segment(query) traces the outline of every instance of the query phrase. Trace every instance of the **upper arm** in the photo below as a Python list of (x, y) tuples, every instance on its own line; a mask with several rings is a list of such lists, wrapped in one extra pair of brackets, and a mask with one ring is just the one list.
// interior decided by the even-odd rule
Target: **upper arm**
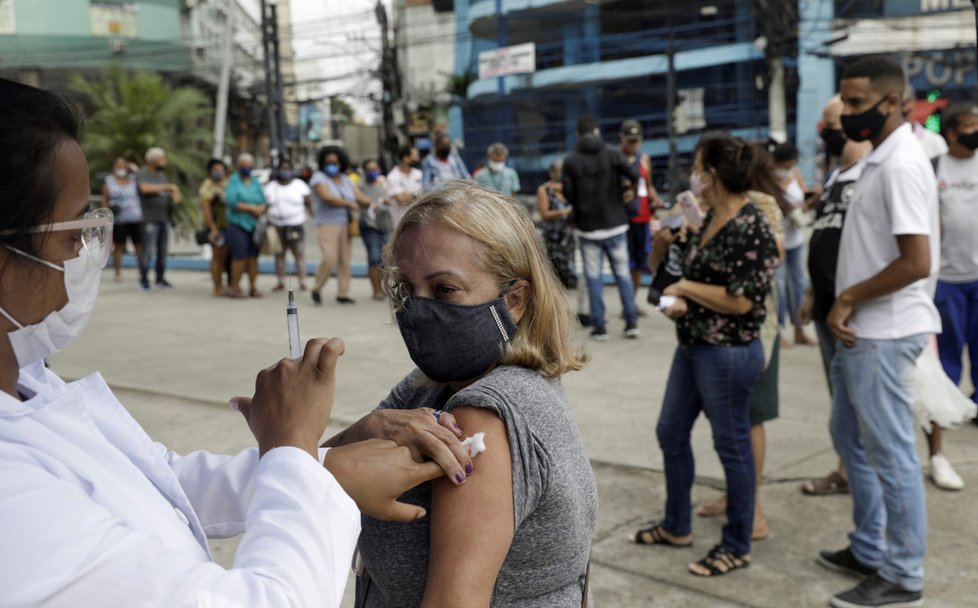
[(916, 280), (929, 276), (931, 267), (929, 236), (918, 234), (902, 234), (896, 236), (897, 243), (901, 258), (910, 264), (912, 273)]
[(429, 567), (423, 608), (489, 606), (496, 580), (511, 545), (515, 529), (512, 471), (512, 458), (505, 425), (495, 412), (483, 408), (461, 407), (451, 411), (463, 428), (484, 431), (487, 450), (474, 460), (475, 472), (462, 485), (456, 486), (443, 477), (433, 481), (432, 512)]
[(541, 185), (537, 190), (537, 207), (539, 212), (541, 216), (545, 216), (549, 210), (549, 202), (546, 191), (545, 186)]
[[(777, 243), (768, 223), (759, 216), (757, 221), (749, 225), (738, 248), (733, 254), (741, 262), (735, 267), (735, 271), (726, 287), (727, 292), (733, 296), (740, 296), (753, 303), (762, 305), (770, 287), (778, 262)], [(741, 304), (748, 312), (750, 308), (742, 300)]]

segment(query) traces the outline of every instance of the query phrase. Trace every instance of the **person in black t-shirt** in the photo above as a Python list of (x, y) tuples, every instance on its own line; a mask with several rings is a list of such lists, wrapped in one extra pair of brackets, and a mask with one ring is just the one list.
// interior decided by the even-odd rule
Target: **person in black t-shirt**
[[(800, 322), (814, 321), (825, 374), (828, 382), (830, 364), (835, 351), (835, 339), (825, 322), (835, 299), (835, 274), (843, 225), (851, 194), (862, 171), (862, 159), (872, 148), (871, 143), (848, 140), (841, 132), (841, 115), (844, 104), (837, 95), (826, 104), (823, 115), (824, 126), (822, 136), (828, 155), (838, 158), (838, 163), (830, 173), (816, 207), (816, 217), (809, 243), (808, 268), (811, 284), (803, 300), (799, 313)], [(807, 481), (802, 484), (802, 492), (811, 495), (843, 493), (849, 489), (845, 471), (840, 460), (837, 469), (822, 478)]]

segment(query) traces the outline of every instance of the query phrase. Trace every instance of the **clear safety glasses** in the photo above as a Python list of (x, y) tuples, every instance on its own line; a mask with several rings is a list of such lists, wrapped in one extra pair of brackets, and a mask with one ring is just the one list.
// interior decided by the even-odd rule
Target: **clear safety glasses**
[[(27, 229), (26, 233), (40, 233), (58, 231), (76, 230), (80, 231), (80, 239), (81, 245), (89, 248), (96, 247), (103, 248), (107, 246), (112, 233), (114, 218), (112, 211), (106, 208), (98, 208), (84, 214), (81, 219), (46, 224)], [(19, 232), (14, 230), (0, 231), (0, 236), (9, 236)]]

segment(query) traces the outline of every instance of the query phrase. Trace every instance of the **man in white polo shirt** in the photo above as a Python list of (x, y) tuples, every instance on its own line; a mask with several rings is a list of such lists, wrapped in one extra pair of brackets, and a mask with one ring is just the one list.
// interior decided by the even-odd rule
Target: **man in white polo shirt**
[(836, 278), (836, 299), (826, 322), (840, 343), (831, 367), (831, 382), (847, 390), (834, 390), (830, 431), (848, 474), (856, 529), (849, 535), (850, 546), (838, 552), (823, 551), (818, 558), (822, 565), (866, 578), (857, 587), (833, 597), (830, 604), (838, 608), (922, 606), (923, 563), (926, 550), (927, 526), (923, 479), (915, 447), (916, 429), (912, 405), (915, 361), (926, 343), (926, 335), (941, 331), (940, 319), (932, 300), (940, 261), (937, 186), (932, 167), (900, 109), (905, 77), (901, 66), (888, 58), (867, 57), (851, 65), (841, 78), (842, 126), (849, 138), (874, 144), (851, 199), (842, 234)]

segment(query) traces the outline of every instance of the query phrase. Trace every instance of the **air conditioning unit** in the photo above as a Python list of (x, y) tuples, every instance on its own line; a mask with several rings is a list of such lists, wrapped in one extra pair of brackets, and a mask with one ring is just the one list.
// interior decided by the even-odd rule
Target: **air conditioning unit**
[(454, 11), (454, 0), (432, 0), (431, 4), (435, 12), (450, 12)]
[(127, 49), (127, 42), (123, 39), (112, 39), (110, 42), (110, 48), (112, 53), (116, 55), (120, 55), (125, 53)]

